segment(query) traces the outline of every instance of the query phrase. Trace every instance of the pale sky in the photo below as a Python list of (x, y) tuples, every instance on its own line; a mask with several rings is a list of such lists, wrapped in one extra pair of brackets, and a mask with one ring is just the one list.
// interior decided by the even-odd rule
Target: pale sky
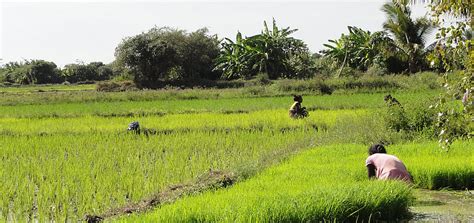
[[(155, 26), (168, 26), (192, 31), (206, 26), (212, 34), (217, 34), (220, 38), (227, 37), (234, 39), (238, 30), (248, 36), (260, 33), (265, 19), (269, 24), (274, 17), (279, 26), (299, 29), (293, 36), (305, 41), (312, 52), (318, 52), (329, 39), (334, 39), (347, 32), (347, 26), (354, 26), (373, 31), (381, 30), (385, 18), (380, 9), (385, 0), (351, 0), (273, 1), (223, 0), (219, 1), (187, 0), (171, 1), (167, 0), (143, 1), (132, 1), (128, 0), (116, 1), (105, 0), (99, 1), (44, 1), (40, 0), (18, 1), (10, 1), (0, 0), (0, 53), (1, 63), (26, 59), (43, 59), (54, 62), (59, 66), (80, 61), (86, 62), (97, 61), (108, 63), (113, 61), (115, 48), (124, 37), (136, 35)], [(424, 5), (412, 6), (414, 17), (421, 16), (427, 12)]]

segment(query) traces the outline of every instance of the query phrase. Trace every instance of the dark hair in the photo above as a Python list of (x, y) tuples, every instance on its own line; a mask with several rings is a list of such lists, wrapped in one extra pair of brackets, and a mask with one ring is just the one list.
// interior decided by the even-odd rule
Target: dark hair
[(303, 100), (301, 95), (294, 95), (293, 98), (294, 96), (293, 100), (298, 102), (302, 102)]
[(385, 147), (381, 144), (375, 144), (369, 147), (369, 152), (368, 150), (369, 155), (372, 155), (376, 153), (386, 153), (386, 151)]

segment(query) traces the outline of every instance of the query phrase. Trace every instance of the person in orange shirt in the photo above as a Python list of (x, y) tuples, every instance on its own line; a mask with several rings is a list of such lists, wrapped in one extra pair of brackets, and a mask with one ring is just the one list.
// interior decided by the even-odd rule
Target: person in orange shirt
[(369, 156), (366, 160), (366, 165), (369, 179), (374, 177), (378, 179), (385, 180), (389, 179), (402, 180), (412, 184), (412, 178), (404, 164), (396, 156), (387, 154), (386, 150), (384, 146), (380, 144), (375, 144), (369, 147)]

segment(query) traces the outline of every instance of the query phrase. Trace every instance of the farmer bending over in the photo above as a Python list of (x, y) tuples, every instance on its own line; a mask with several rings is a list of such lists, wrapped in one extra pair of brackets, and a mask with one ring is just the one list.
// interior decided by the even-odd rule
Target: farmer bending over
[(399, 106), (397, 107), (403, 108), (403, 107), (399, 101), (396, 98), (392, 97), (389, 93), (388, 95), (384, 96), (384, 100), (389, 107), (395, 106)]
[(301, 118), (306, 117), (308, 116), (308, 112), (307, 112), (305, 107), (301, 107), (303, 106), (301, 104), (303, 100), (301, 95), (294, 95), (294, 102), (292, 106), (291, 106), (289, 110), (289, 114), (290, 118)]
[(366, 160), (366, 164), (368, 172), (369, 179), (375, 177), (382, 180), (389, 179), (393, 179), (402, 180), (407, 182), (412, 183), (412, 179), (404, 164), (395, 156), (386, 154), (386, 151), (383, 145), (379, 144), (373, 144), (369, 149), (369, 156)]

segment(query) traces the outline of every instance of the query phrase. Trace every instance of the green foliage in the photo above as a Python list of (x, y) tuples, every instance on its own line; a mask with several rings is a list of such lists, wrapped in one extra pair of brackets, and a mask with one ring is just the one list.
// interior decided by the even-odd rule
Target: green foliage
[[(330, 96), (304, 96), (304, 104), (312, 114), (309, 118), (294, 121), (287, 116), (292, 97), (260, 97), (265, 91), (281, 81), (295, 82), (288, 85), (297, 86), (309, 80), (276, 80), (266, 86), (253, 86), (265, 90), (255, 97), (243, 93), (245, 89), (178, 89), (120, 92), (98, 92), (86, 89), (94, 86), (70, 85), (14, 87), (2, 88), (0, 127), (0, 157), (4, 157), (0, 167), (0, 199), (0, 216), (7, 221), (13, 217), (18, 220), (29, 219), (33, 216), (40, 221), (78, 221), (86, 214), (96, 214), (143, 199), (172, 185), (190, 181), (210, 169), (229, 171), (243, 177), (253, 176), (269, 165), (276, 163), (294, 153), (318, 144), (383, 142), (398, 143), (410, 138), (386, 129), (380, 115), (380, 108), (384, 106), (382, 93), (358, 94), (334, 94)], [(359, 162), (365, 158), (365, 145), (362, 153), (356, 148), (350, 162), (346, 162), (348, 168), (355, 169), (354, 178), (340, 178), (341, 187), (334, 186), (334, 179), (328, 180), (311, 176), (312, 181), (301, 184), (305, 197), (316, 196), (332, 202), (330, 207), (338, 207), (336, 212), (323, 212), (337, 214), (338, 219), (350, 219), (347, 215), (357, 210), (362, 205), (354, 200), (361, 198), (368, 208), (356, 213), (362, 218), (379, 209), (406, 208), (406, 204), (397, 200), (400, 194), (392, 191), (406, 191), (397, 184), (386, 187), (379, 183), (366, 181), (363, 165)], [(421, 169), (418, 173), (421, 188), (424, 181), (428, 185), (465, 185), (466, 163), (458, 162), (455, 170), (435, 166), (431, 169)], [(327, 203), (310, 200), (299, 203), (301, 198), (285, 192), (285, 197), (279, 196), (277, 200), (292, 200), (301, 204), (316, 205), (314, 209), (298, 209), (282, 216), (299, 216), (300, 211), (311, 211), (306, 213), (324, 213), (318, 210), (328, 210)], [(411, 103), (419, 98), (433, 97), (437, 91), (397, 93), (398, 100)], [(127, 124), (137, 119), (143, 127), (154, 130), (148, 135), (135, 135), (125, 133)], [(379, 198), (388, 202), (371, 203), (368, 194), (385, 189), (393, 193), (389, 196), (381, 193)], [(325, 156), (327, 150), (315, 150), (322, 153), (313, 157), (318, 159), (337, 158), (342, 156)], [(266, 206), (270, 214), (287, 205)], [(347, 150), (335, 146), (328, 150), (346, 154)], [(275, 182), (284, 182), (278, 178), (269, 178), (268, 182), (278, 186)], [(328, 162), (310, 162), (323, 168)], [(415, 77), (404, 77), (399, 81), (406, 82)], [(297, 172), (287, 172), (290, 180)], [(335, 173), (343, 173), (336, 168), (329, 168)], [(265, 197), (255, 196), (255, 200), (265, 200)], [(303, 185), (322, 189), (313, 190)], [(423, 144), (423, 150), (431, 148)], [(405, 160), (417, 154), (401, 158)], [(337, 195), (333, 191), (345, 191)], [(411, 135), (420, 134), (414, 130)], [(411, 150), (409, 145), (404, 151)]]
[(286, 79), (282, 79), (274, 84), (272, 87), (277, 89), (278, 91), (283, 92), (292, 92), (295, 94), (298, 92), (303, 92), (323, 94), (327, 94), (329, 95), (333, 93), (334, 89), (323, 81), (324, 80), (318, 79), (314, 79), (301, 81), (297, 80)]
[[(93, 131), (82, 135), (62, 133), (53, 135), (39, 132), (36, 136), (15, 137), (1, 138), (2, 148), (0, 153), (4, 160), (0, 165), (2, 170), (0, 190), (0, 210), (3, 219), (10, 215), (22, 220), (34, 215), (42, 221), (56, 220), (67, 221), (78, 221), (87, 213), (95, 213), (133, 201), (137, 201), (171, 184), (187, 181), (211, 169), (234, 169), (238, 166), (260, 162), (264, 157), (291, 148), (293, 152), (299, 145), (295, 145), (292, 139), (304, 140), (305, 133), (301, 131), (294, 131), (290, 133), (281, 133), (277, 131), (266, 131), (255, 133), (251, 129), (231, 132), (222, 131), (216, 132), (185, 132), (168, 135), (167, 133), (148, 137), (123, 134), (100, 134)], [(273, 140), (265, 140), (271, 136)]]
[(216, 36), (212, 36), (208, 34), (208, 30), (204, 28), (191, 33), (181, 30), (164, 27), (162, 28), (154, 28), (145, 33), (124, 39), (116, 49), (115, 55), (117, 63), (129, 70), (134, 77), (134, 81), (141, 87), (146, 87), (153, 88), (159, 80), (169, 80), (192, 79), (198, 78), (205, 79), (218, 79), (219, 73), (211, 70), (213, 63), (219, 52), (219, 42)]
[(62, 79), (60, 72), (56, 65), (52, 62), (41, 60), (26, 60), (23, 62), (11, 62), (6, 64), (2, 67), (0, 67), (0, 76), (3, 82), (11, 83), (24, 84), (36, 84), (57, 83), (61, 83)]
[(99, 91), (109, 92), (120, 91), (124, 91), (137, 90), (136, 86), (135, 85), (132, 81), (124, 81), (120, 82), (110, 81), (104, 81), (106, 82), (101, 82), (96, 85), (96, 90)]
[[(473, 134), (474, 106), (472, 92), (474, 92), (474, 57), (472, 34), (472, 1), (459, 1), (452, 0), (448, 1), (431, 1), (430, 4), (433, 20), (441, 26), (437, 34), (438, 42), (434, 52), (430, 58), (434, 65), (441, 66), (447, 71), (443, 77), (444, 94), (440, 96), (438, 102), (432, 106), (438, 110), (438, 115), (437, 124), (439, 132), (438, 138), (441, 147), (448, 151), (450, 145), (457, 139), (466, 137), (471, 138)], [(456, 24), (448, 27), (443, 26), (445, 16), (453, 16), (456, 20)], [(461, 94), (466, 96), (462, 104), (460, 109), (449, 106), (459, 99)], [(459, 76), (453, 74), (451, 71), (464, 66), (465, 70), (461, 71)]]
[(228, 79), (237, 78), (249, 78), (261, 73), (267, 73), (270, 79), (276, 79), (281, 77), (296, 78), (305, 78), (313, 75), (314, 71), (314, 63), (304, 42), (289, 36), (297, 30), (295, 29), (285, 28), (279, 29), (276, 23), (274, 19), (272, 29), (268, 27), (266, 22), (264, 22), (264, 28), (260, 34), (244, 38), (240, 32), (237, 33), (235, 42), (226, 38), (221, 45), (221, 52), (216, 62), (215, 70), (222, 71), (223, 77)]
[[(254, 178), (236, 185), (226, 190), (210, 191), (201, 195), (187, 197), (173, 204), (163, 206), (149, 213), (125, 217), (117, 221), (154, 221), (165, 222), (172, 221), (187, 222), (191, 221), (242, 222), (256, 221), (261, 222), (308, 222), (331, 221), (399, 221), (407, 217), (408, 207), (412, 201), (411, 189), (408, 185), (395, 181), (372, 181), (366, 180), (366, 170), (362, 162), (367, 156), (367, 147), (363, 145), (345, 144), (336, 144), (316, 148), (293, 157), (283, 164), (269, 168)], [(429, 143), (394, 145), (388, 148), (389, 153), (396, 155), (403, 161), (413, 176), (415, 185), (424, 188), (440, 188), (454, 186), (451, 188), (470, 188), (474, 186), (469, 180), (474, 174), (473, 170), (472, 157), (465, 157), (466, 152), (472, 154), (472, 148), (465, 149), (471, 144), (467, 143), (457, 144), (448, 157), (440, 151), (433, 150), (435, 143)]]
[(456, 37), (456, 41), (460, 41), (460, 44), (457, 43), (453, 44), (452, 37), (447, 35), (445, 32), (451, 32), (450, 28), (451, 29), (455, 29), (455, 27), (451, 27), (446, 31), (443, 30), (437, 33), (437, 37), (438, 41), (429, 46), (429, 52), (427, 58), (430, 62), (430, 67), (440, 72), (447, 72), (455, 70), (463, 70), (467, 69), (471, 61), (469, 57), (469, 48), (468, 41), (472, 41), (472, 29), (464, 29), (463, 35)]
[(314, 54), (313, 55), (313, 59), (315, 63), (316, 75), (314, 75), (318, 77), (327, 78), (334, 77), (334, 73), (338, 71), (336, 70), (340, 67), (337, 61), (332, 58), (320, 55), (321, 54), (316, 53)]
[[(474, 108), (472, 92), (474, 89), (474, 75), (466, 75), (467, 71), (461, 71), (457, 72), (446, 73), (444, 76), (444, 83), (445, 91), (441, 94), (436, 103), (432, 103), (434, 108), (437, 112), (437, 117), (436, 122), (438, 133), (438, 137), (440, 145), (443, 149), (448, 150), (451, 143), (458, 139), (471, 138), (474, 131), (473, 119), (474, 115)], [(467, 99), (463, 102), (464, 98)]]
[(0, 198), (1, 219), (7, 219), (9, 215), (21, 220), (34, 215), (40, 220), (79, 220), (86, 213), (96, 213), (133, 201), (137, 201), (172, 184), (188, 181), (211, 169), (255, 171), (267, 162), (284, 157), (306, 147), (314, 141), (309, 139), (315, 135), (315, 126), (332, 125), (337, 117), (354, 117), (355, 111), (322, 111), (320, 116), (305, 120), (292, 120), (288, 118), (286, 109), (243, 113), (221, 114), (210, 113), (157, 116), (151, 114), (145, 117), (136, 117), (142, 125), (156, 131), (156, 135), (142, 135), (126, 134), (125, 129), (131, 117), (109, 117), (85, 116), (77, 118), (12, 119), (8, 118), (0, 118), (0, 142), (3, 146), (0, 155), (5, 160), (0, 165)]
[[(347, 67), (363, 71), (375, 66), (385, 70), (382, 74), (387, 73), (400, 73), (406, 71), (413, 73), (427, 68), (426, 58), (426, 53), (424, 49), (426, 36), (434, 28), (430, 21), (424, 17), (414, 20), (411, 17), (411, 12), (406, 2), (391, 2), (383, 5), (382, 10), (387, 14), (387, 20), (383, 25), (385, 31), (380, 31), (372, 33), (353, 26), (348, 26), (349, 34), (342, 34), (340, 38), (336, 40), (329, 40), (330, 44), (323, 44), (327, 48), (321, 52), (327, 57), (331, 58), (338, 63), (340, 67), (337, 71), (333, 68), (333, 72), (337, 72), (336, 75), (347, 74), (352, 75)], [(393, 39), (389, 37), (388, 32), (392, 35)]]
[(388, 129), (391, 129), (395, 131), (403, 131), (408, 134), (413, 134), (416, 132), (424, 132), (430, 137), (434, 137), (436, 128), (435, 124), (436, 118), (436, 111), (428, 106), (434, 102), (431, 100), (422, 99), (419, 101), (414, 101), (404, 106), (402, 101), (403, 107), (394, 105), (386, 107), (385, 121)]
[(383, 25), (384, 29), (392, 35), (398, 51), (408, 63), (408, 71), (412, 73), (420, 71), (422, 68), (426, 67), (426, 53), (424, 49), (427, 35), (434, 29), (432, 22), (425, 17), (422, 17), (415, 20), (411, 19), (411, 11), (408, 5), (408, 0), (403, 1), (398, 1), (386, 3), (383, 5), (382, 10), (387, 15), (387, 20)]
[(101, 62), (92, 62), (86, 65), (86, 64), (81, 63), (64, 65), (66, 66), (61, 70), (65, 80), (71, 83), (74, 83), (86, 81), (99, 81), (106, 80), (110, 79), (113, 75), (113, 71), (110, 67), (106, 65)]
[(341, 71), (346, 66), (364, 71), (373, 65), (379, 53), (387, 45), (391, 44), (392, 40), (383, 32), (378, 32), (372, 33), (353, 26), (348, 26), (349, 34), (342, 34), (340, 38), (336, 40), (329, 40), (330, 44), (323, 44), (327, 49), (321, 52), (326, 56), (332, 58), (341, 64)]

